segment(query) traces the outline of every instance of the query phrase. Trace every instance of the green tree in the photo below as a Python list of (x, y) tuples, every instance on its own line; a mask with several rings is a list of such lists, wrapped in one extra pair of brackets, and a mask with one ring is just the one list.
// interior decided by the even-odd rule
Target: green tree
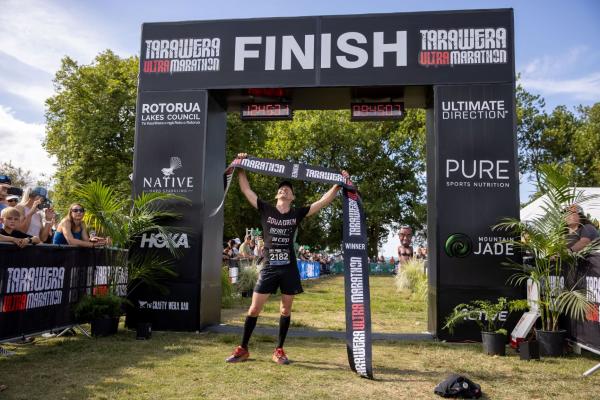
[(540, 95), (528, 93), (519, 83), (516, 88), (517, 118), (517, 133), (519, 164), (519, 169), (521, 173), (530, 173), (534, 174), (535, 179), (538, 184), (540, 179), (538, 174), (539, 166), (544, 164), (545, 148), (541, 145), (542, 137), (546, 121), (546, 115), (544, 111), (545, 101)]
[[(369, 253), (375, 255), (382, 240), (387, 237), (389, 230), (401, 223), (408, 223), (414, 226), (423, 226), (422, 214), (416, 213), (413, 209), (423, 202), (424, 193), (425, 145), (425, 115), (423, 111), (409, 110), (404, 121), (369, 122), (359, 123), (351, 122), (348, 111), (314, 111), (296, 112), (293, 121), (278, 122), (267, 125), (267, 136), (263, 152), (264, 156), (339, 169), (348, 170), (362, 194), (367, 218), (367, 229)], [(319, 249), (327, 247), (334, 249), (339, 248), (342, 236), (342, 204), (337, 200), (315, 218), (306, 219), (297, 242)], [(311, 183), (297, 182), (297, 204), (308, 204), (318, 199), (330, 187)], [(267, 191), (273, 192), (273, 185)]]
[(57, 156), (56, 192), (53, 200), (59, 209), (64, 209), (74, 200), (73, 191), (77, 184), (98, 180), (115, 188), (116, 193), (127, 195), (131, 192), (129, 175), (132, 173), (138, 62), (137, 57), (122, 59), (109, 50), (98, 55), (90, 65), (80, 65), (69, 57), (63, 58), (61, 66), (54, 79), (55, 94), (47, 100), (45, 149), (52, 155)]
[(570, 147), (574, 154), (574, 171), (571, 176), (574, 182), (580, 186), (600, 186), (600, 102), (599, 102), (590, 107), (579, 107), (579, 123)]

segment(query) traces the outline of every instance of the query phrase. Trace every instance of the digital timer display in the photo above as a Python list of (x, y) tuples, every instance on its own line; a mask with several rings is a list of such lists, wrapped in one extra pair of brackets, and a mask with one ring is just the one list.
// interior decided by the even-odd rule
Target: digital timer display
[(376, 103), (351, 103), (351, 120), (356, 121), (380, 120), (397, 119), (402, 119), (404, 116), (404, 102), (378, 102)]
[(292, 119), (292, 110), (289, 104), (279, 102), (277, 103), (246, 103), (241, 105), (241, 120), (281, 120)]

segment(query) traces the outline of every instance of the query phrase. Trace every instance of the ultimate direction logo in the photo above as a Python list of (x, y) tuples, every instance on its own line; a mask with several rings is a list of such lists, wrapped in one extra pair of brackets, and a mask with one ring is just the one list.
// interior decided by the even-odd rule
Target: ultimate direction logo
[(442, 117), (443, 120), (487, 120), (504, 119), (509, 115), (509, 111), (506, 109), (504, 100), (483, 100), (479, 101), (441, 101)]
[(448, 257), (464, 258), (472, 254), (475, 255), (513, 256), (515, 254), (512, 242), (515, 238), (488, 236), (478, 236), (477, 241), (477, 246), (473, 246), (473, 241), (468, 235), (461, 233), (454, 233), (447, 238), (444, 246), (444, 250)]
[(183, 167), (183, 164), (180, 157), (174, 156), (170, 158), (169, 165), (161, 169), (163, 176), (161, 177), (143, 177), (143, 190), (146, 192), (182, 193), (187, 193), (192, 192), (194, 188), (193, 177), (189, 176), (185, 177), (176, 176), (175, 171)]
[(510, 160), (485, 160), (445, 159), (445, 187), (468, 188), (510, 188), (510, 181), (509, 170)]
[(144, 73), (171, 73), (188, 72), (219, 71), (220, 67), (220, 38), (180, 38), (182, 39), (160, 40), (145, 40), (145, 58), (142, 65), (142, 69)]
[(508, 52), (507, 29), (503, 27), (495, 28), (489, 28), (469, 28), (426, 30), (420, 30), (421, 38), (421, 50), (418, 57), (419, 64), (426, 66), (444, 66), (490, 64), (507, 64)]
[(0, 312), (9, 312), (27, 310), (44, 307), (58, 305), (62, 303), (63, 291), (65, 276), (65, 267), (37, 267), (35, 268), (8, 268), (6, 271), (6, 287), (5, 296), (0, 299)]

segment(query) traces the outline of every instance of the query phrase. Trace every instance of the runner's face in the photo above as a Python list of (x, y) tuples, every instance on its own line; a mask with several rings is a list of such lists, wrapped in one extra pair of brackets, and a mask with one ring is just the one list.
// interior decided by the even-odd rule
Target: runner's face
[(279, 188), (277, 192), (276, 199), (279, 199), (292, 201), (296, 198), (295, 197), (291, 188), (287, 186), (283, 186)]

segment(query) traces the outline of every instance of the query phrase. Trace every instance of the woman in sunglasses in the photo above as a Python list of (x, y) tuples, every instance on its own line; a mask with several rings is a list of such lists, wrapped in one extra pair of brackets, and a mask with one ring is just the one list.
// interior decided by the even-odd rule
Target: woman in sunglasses
[(97, 237), (90, 239), (83, 219), (85, 211), (83, 207), (77, 203), (73, 203), (69, 208), (69, 214), (62, 219), (58, 226), (53, 238), (53, 244), (64, 245), (70, 245), (82, 247), (99, 247), (107, 244), (106, 239)]

